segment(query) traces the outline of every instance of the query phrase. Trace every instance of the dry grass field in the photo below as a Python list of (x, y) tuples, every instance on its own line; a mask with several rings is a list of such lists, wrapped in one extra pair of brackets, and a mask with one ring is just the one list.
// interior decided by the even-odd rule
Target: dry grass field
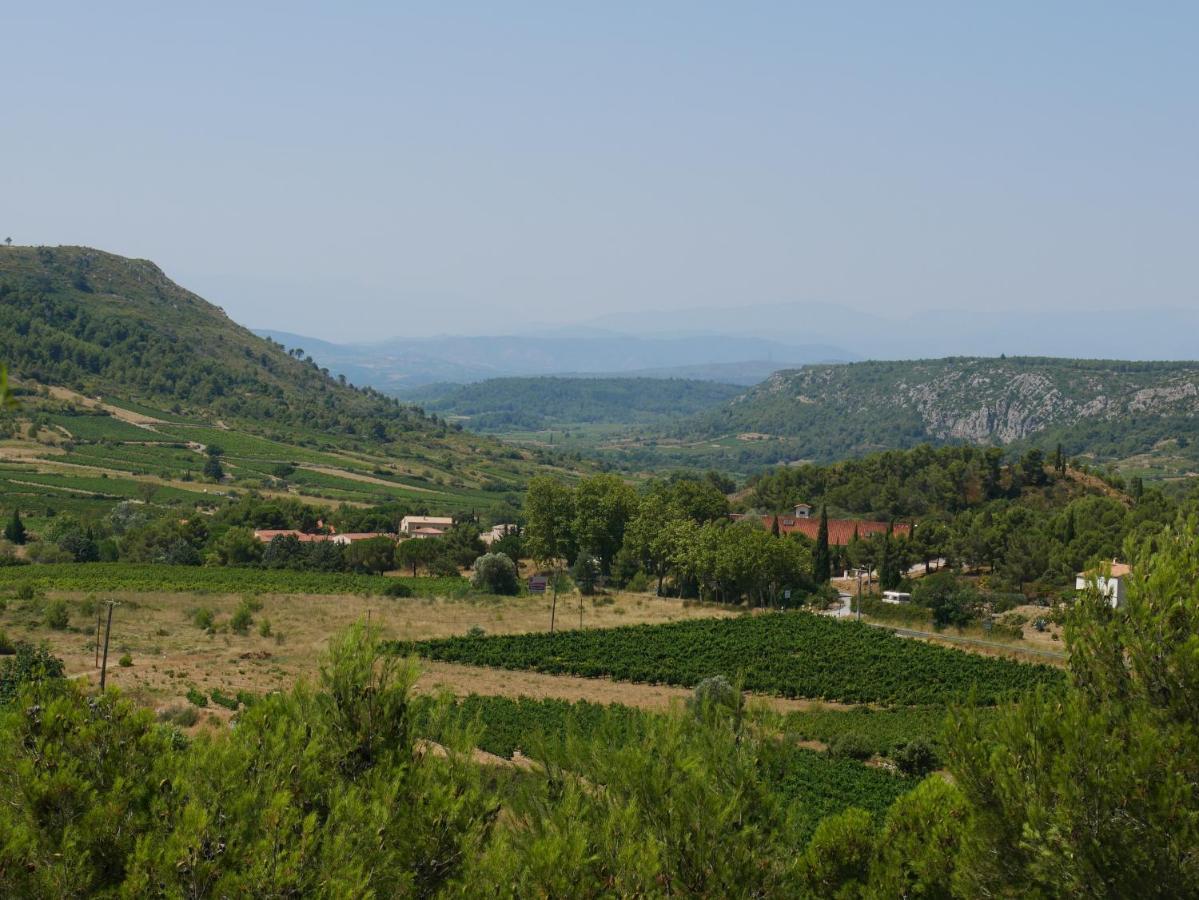
[[(549, 630), (549, 597), (471, 597), (460, 599), (285, 595), (261, 595), (254, 599), (261, 605), (244, 635), (233, 632), (229, 621), (244, 598), (239, 595), (120, 593), (99, 598), (116, 600), (109, 651), (107, 680), (144, 705), (157, 708), (185, 702), (188, 689), (234, 695), (239, 689), (257, 694), (290, 687), (298, 678), (316, 676), (329, 635), (366, 618), (388, 639), (419, 639), (463, 634), (476, 626), (491, 634)], [(686, 691), (587, 679), (559, 678), (425, 662), (421, 690), (431, 691), (444, 687), (456, 693), (492, 693), (586, 699), (661, 708)], [(97, 681), (95, 638), (96, 617), (83, 594), (57, 592), (31, 600), (9, 599), (0, 616), (0, 627), (11, 640), (44, 641), (66, 664), (68, 675)], [(583, 625), (589, 628), (731, 615), (728, 610), (633, 594), (618, 594), (595, 602), (583, 600)], [(70, 614), (67, 630), (55, 630), (44, 624), (46, 601), (64, 599)], [(579, 627), (578, 595), (563, 595), (558, 601), (558, 628)], [(196, 626), (196, 612), (207, 609), (214, 615), (212, 631)], [(224, 709), (210, 707), (210, 717), (226, 716)], [(118, 664), (127, 653), (133, 665)]]

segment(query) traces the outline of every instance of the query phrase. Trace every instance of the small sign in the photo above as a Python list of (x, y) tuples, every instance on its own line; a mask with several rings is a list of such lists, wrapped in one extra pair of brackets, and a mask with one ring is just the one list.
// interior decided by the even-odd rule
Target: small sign
[(786, 589), (785, 591), (784, 589), (784, 599), (786, 600), (790, 600), (791, 598), (791, 591), (790, 589)]
[(544, 576), (531, 576), (528, 581), (528, 588), (531, 593), (545, 593), (548, 586), (548, 577)]

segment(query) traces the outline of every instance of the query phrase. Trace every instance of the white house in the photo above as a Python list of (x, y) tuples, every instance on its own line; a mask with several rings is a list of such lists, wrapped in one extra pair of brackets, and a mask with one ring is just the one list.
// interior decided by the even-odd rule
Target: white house
[(353, 543), (380, 537), (385, 537), (395, 541), (395, 535), (373, 532), (375, 533), (341, 533), (333, 535), (329, 540), (334, 544), (349, 545)]
[(812, 509), (813, 509), (811, 505), (804, 503), (800, 503), (794, 506), (794, 517), (798, 519), (811, 519)]
[(424, 537), (441, 535), (453, 526), (453, 517), (415, 516), (406, 516), (400, 521), (400, 535)]
[(518, 533), (518, 526), (514, 524), (499, 524), (494, 526), (480, 535), (480, 539), (485, 545), (489, 547), (495, 542), (510, 534)]
[(1098, 588), (1100, 595), (1106, 598), (1112, 607), (1119, 607), (1123, 604), (1126, 594), (1126, 581), (1131, 572), (1130, 566), (1113, 560), (1110, 567), (1106, 566), (1097, 571), (1081, 572), (1076, 574), (1076, 590), (1081, 591), (1086, 590), (1093, 584)]

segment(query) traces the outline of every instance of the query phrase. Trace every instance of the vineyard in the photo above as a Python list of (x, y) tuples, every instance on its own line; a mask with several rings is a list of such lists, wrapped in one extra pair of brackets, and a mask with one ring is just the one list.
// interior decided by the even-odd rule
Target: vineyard
[(795, 612), (587, 631), (487, 636), (465, 636), (398, 646), (402, 652), (412, 651), (429, 658), (490, 667), (688, 686), (714, 674), (741, 678), (746, 690), (792, 697), (890, 705), (931, 705), (964, 701), (973, 696), (979, 704), (992, 704), (1041, 684), (1059, 684), (1063, 676), (1053, 668), (979, 656), (896, 637), (885, 631), (851, 622), (840, 622), (803, 612)]
[(203, 567), (116, 563), (68, 563), (47, 565), (0, 567), (0, 589), (30, 586), (37, 590), (104, 592), (109, 591), (154, 592), (255, 593), (331, 595), (344, 594), (380, 595), (399, 581), (417, 596), (462, 596), (469, 590), (469, 582), (460, 578), (399, 578), (339, 573), (326, 573), (227, 567)]
[[(518, 749), (528, 756), (560, 765), (567, 761), (563, 749), (568, 735), (587, 741), (596, 740), (608, 748), (635, 744), (644, 730), (646, 717), (656, 715), (616, 704), (607, 705), (579, 702), (471, 695), (457, 700), (445, 725), (457, 727), (473, 722), (483, 728), (476, 744), (485, 751), (510, 759)], [(762, 742), (762, 775), (767, 786), (803, 824), (801, 831), (806, 837), (821, 819), (853, 805), (880, 816), (897, 797), (911, 789), (915, 782), (857, 762), (802, 748), (787, 740)], [(441, 735), (435, 719), (436, 702), (426, 696), (415, 703), (415, 726), (418, 732), (436, 741)]]
[(829, 744), (844, 736), (853, 736), (875, 755), (888, 756), (912, 740), (920, 740), (933, 747), (941, 745), (940, 736), (948, 715), (948, 709), (943, 706), (917, 706), (879, 709), (868, 707), (857, 707), (849, 709), (826, 708), (790, 713), (785, 716), (782, 727), (788, 733), (802, 739), (818, 741)]

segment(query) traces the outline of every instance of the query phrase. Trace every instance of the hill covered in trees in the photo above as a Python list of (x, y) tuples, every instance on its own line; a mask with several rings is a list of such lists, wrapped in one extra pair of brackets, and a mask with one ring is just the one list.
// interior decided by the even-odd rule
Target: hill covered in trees
[(966, 358), (808, 366), (779, 373), (718, 409), (698, 414), (677, 430), (680, 437), (749, 436), (768, 443), (755, 455), (827, 461), (877, 450), (912, 447), (922, 443), (968, 443), (982, 445), (1035, 445), (1054, 450), (1059, 442), (1067, 455), (1091, 454), (1099, 458), (1116, 459), (1167, 449), (1189, 455), (1199, 434), (1199, 362), (1140, 362), (1027, 358)]
[(405, 502), (414, 510), (480, 508), (511, 501), (530, 476), (551, 469), (546, 452), (518, 450), (463, 431), (416, 407), (334, 377), (301, 352), (257, 336), (228, 318), (221, 309), (174, 283), (155, 264), (82, 247), (0, 247), (0, 360), (11, 374), (21, 407), (2, 425), (0, 459), (0, 505), (47, 512), (157, 490), (159, 499), (185, 501), (235, 489), (279, 491), (328, 502)]
[(462, 418), (466, 426), (477, 431), (537, 430), (567, 424), (644, 424), (697, 413), (720, 405), (741, 393), (743, 388), (717, 382), (677, 378), (621, 377), (546, 377), (499, 378), (468, 385), (432, 385), (407, 395), (427, 409), (449, 417)]
[(350, 436), (366, 433), (381, 441), (442, 428), (419, 411), (370, 390), (360, 390), (331, 378), (311, 360), (299, 358), (231, 321), (219, 308), (172, 282), (155, 264), (81, 247), (11, 247), (0, 252), (0, 355), (16, 378), (67, 387), (90, 395), (110, 393), (190, 413), (238, 419), (264, 426), (301, 427)]

